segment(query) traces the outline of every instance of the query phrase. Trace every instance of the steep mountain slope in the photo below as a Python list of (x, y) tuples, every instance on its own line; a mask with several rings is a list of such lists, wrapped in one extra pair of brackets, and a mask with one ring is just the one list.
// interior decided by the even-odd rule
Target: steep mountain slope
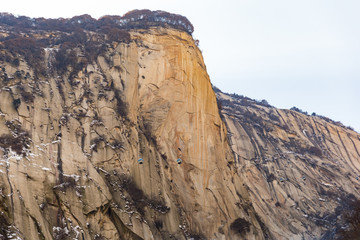
[[(112, 24), (108, 33), (75, 28), (72, 32), (22, 28), (23, 34), (13, 26), (3, 24), (3, 31), (1, 72), (0, 111), (0, 149), (1, 157), (0, 174), (2, 235), (24, 239), (206, 239), (262, 239), (269, 234), (249, 203), (249, 196), (241, 177), (234, 173), (232, 152), (228, 144), (226, 129), (219, 115), (215, 96), (200, 52), (189, 33), (171, 27), (119, 30)], [(178, 158), (182, 158), (182, 164), (176, 163)], [(138, 158), (143, 158), (143, 165), (138, 162)]]
[[(341, 214), (359, 194), (358, 190), (360, 134), (315, 117), (311, 117), (288, 110), (281, 110), (246, 99), (213, 91), (201, 53), (191, 35), (193, 28), (186, 18), (164, 12), (132, 11), (123, 17), (109, 16), (96, 20), (87, 15), (66, 19), (32, 19), (0, 13), (0, 239), (312, 239), (331, 235), (342, 223)], [(220, 113), (217, 102), (223, 103)]]
[(341, 214), (349, 208), (354, 200), (359, 197), (360, 157), (360, 135), (357, 133), (323, 117), (309, 116), (295, 111), (277, 109), (264, 102), (258, 102), (242, 96), (225, 94), (216, 89), (218, 99), (222, 106), (221, 114), (227, 126), (231, 147), (234, 151), (237, 174), (244, 178), (250, 193), (250, 199), (256, 211), (262, 218), (276, 239), (316, 239), (327, 231), (326, 236), (333, 236), (334, 230), (342, 225)]

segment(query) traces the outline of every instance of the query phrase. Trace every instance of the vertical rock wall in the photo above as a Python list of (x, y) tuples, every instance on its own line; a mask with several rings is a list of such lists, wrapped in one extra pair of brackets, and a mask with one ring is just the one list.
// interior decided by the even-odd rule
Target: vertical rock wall
[[(3, 71), (11, 80), (2, 83), (0, 95), (0, 133), (2, 137), (0, 174), (1, 180), (1, 221), (8, 236), (17, 236), (22, 239), (162, 239), (175, 238), (240, 239), (246, 236), (250, 239), (262, 239), (264, 230), (250, 204), (248, 192), (240, 176), (234, 173), (232, 152), (228, 145), (225, 126), (219, 116), (215, 95), (212, 89), (201, 54), (191, 37), (186, 33), (172, 29), (154, 28), (155, 29), (132, 31), (130, 43), (114, 43), (106, 48), (106, 53), (86, 65), (76, 74), (71, 74), (74, 66), (68, 66), (64, 74), (60, 74), (54, 66), (56, 48), (47, 48), (45, 62), (47, 77), (37, 77), (31, 67), (22, 59), (19, 68), (2, 62)], [(85, 55), (80, 46), (76, 51), (76, 58), (79, 63)], [(29, 144), (16, 149), (18, 141)], [(138, 163), (139, 158), (143, 159), (143, 164)], [(175, 161), (180, 158), (181, 165)]]

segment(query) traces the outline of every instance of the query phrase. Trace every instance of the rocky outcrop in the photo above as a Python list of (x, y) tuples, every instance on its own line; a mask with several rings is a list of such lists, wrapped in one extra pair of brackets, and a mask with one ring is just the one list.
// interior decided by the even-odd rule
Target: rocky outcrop
[[(209, 79), (201, 53), (190, 34), (192, 28), (180, 18), (159, 11), (154, 19), (146, 10), (147, 19), (161, 20), (161, 24), (145, 23), (131, 13), (129, 19), (135, 19), (128, 29), (123, 18), (111, 16), (96, 21), (88, 16), (75, 17), (69, 20), (24, 19), (24, 24), (17, 18), (0, 13), (0, 78), (0, 239), (258, 239), (317, 238), (337, 225), (336, 213), (346, 206), (346, 201), (358, 197), (359, 134), (314, 117), (310, 117), (294, 112), (261, 105), (218, 92), (216, 96)], [(220, 116), (217, 100), (222, 103)]]
[(336, 229), (342, 226), (341, 216), (343, 212), (347, 211), (354, 199), (359, 198), (360, 135), (352, 130), (335, 123), (326, 118), (317, 116), (310, 116), (291, 110), (285, 110), (277, 109), (269, 105), (265, 101), (259, 102), (242, 96), (225, 94), (217, 89), (217, 96), (222, 106), (221, 112), (228, 129), (230, 143), (235, 155), (235, 165), (238, 173), (245, 181), (250, 193), (250, 199), (256, 211), (264, 221), (276, 239), (317, 239), (323, 235), (327, 239), (333, 239)]
[[(200, 51), (189, 34), (175, 29), (158, 27), (141, 30), (128, 30), (129, 37), (122, 41), (98, 40), (105, 35), (88, 31), (64, 35), (73, 41), (57, 44), (53, 43), (44, 47), (44, 58), (36, 62), (27, 62), (30, 56), (3, 48), (2, 52), (9, 57), (1, 62), (2, 76), (0, 99), (1, 194), (2, 235), (15, 236), (21, 239), (190, 239), (239, 239), (245, 236), (249, 239), (263, 239), (267, 231), (251, 206), (248, 192), (241, 177), (234, 172), (232, 152), (228, 144), (226, 129), (219, 115), (215, 96)], [(89, 46), (101, 45), (104, 49), (92, 59)], [(35, 43), (50, 33), (30, 32)], [(83, 43), (78, 38), (85, 34), (89, 40)], [(59, 32), (52, 32), (54, 39), (63, 37)], [(16, 43), (4, 41), (4, 45), (16, 47)], [(143, 164), (139, 164), (138, 158), (143, 158)], [(178, 164), (179, 157), (183, 163)]]

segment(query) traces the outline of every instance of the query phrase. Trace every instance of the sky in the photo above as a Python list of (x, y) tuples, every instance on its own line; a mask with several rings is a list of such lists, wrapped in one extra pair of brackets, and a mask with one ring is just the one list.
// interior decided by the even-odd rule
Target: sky
[(0, 12), (5, 12), (32, 17), (44, 17), (49, 18), (70, 17), (87, 13), (96, 18), (106, 15), (121, 15), (133, 9), (163, 10), (185, 16), (193, 23), (195, 30), (193, 37), (199, 40), (211, 82), (224, 92), (235, 93), (259, 100), (265, 99), (272, 105), (279, 108), (290, 108), (294, 106), (308, 112), (326, 116), (336, 121), (340, 121), (346, 126), (350, 126), (360, 133), (360, 13), (360, 1), (356, 0), (271, 0), (190, 0), (119, 0), (115, 1), (107, 0), (98, 1), (66, 0), (59, 1), (43, 0), (20, 0), (16, 1), (3, 1), (0, 6)]

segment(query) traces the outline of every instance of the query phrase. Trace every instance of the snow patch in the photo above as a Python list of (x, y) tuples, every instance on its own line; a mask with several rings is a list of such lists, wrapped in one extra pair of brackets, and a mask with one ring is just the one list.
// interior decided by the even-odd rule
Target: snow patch
[(81, 176), (74, 174), (69, 175), (65, 174), (63, 174), (63, 176), (72, 178), (77, 182), (78, 182)]
[(110, 173), (101, 168), (98, 168), (98, 170), (99, 170), (105, 173), (105, 174), (109, 174)]
[(333, 187), (333, 185), (331, 184), (322, 182), (321, 184), (327, 187)]

